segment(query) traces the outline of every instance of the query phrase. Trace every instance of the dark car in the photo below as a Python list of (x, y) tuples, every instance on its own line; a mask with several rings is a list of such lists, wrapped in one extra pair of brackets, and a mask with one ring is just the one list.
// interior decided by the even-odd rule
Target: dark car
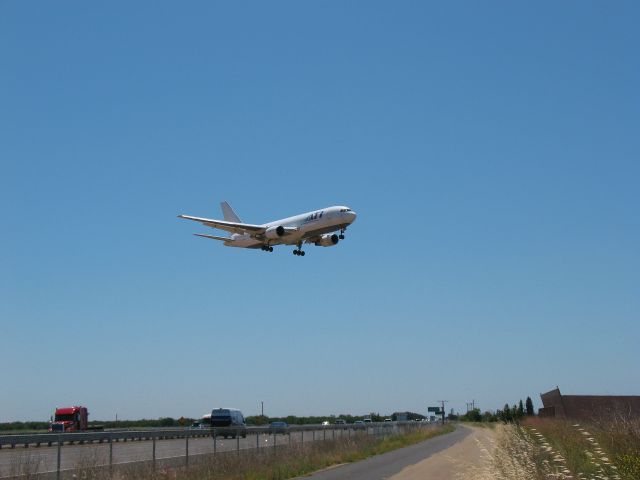
[(280, 421), (275, 421), (270, 423), (269, 429), (272, 434), (287, 434), (289, 430), (289, 426), (286, 422)]

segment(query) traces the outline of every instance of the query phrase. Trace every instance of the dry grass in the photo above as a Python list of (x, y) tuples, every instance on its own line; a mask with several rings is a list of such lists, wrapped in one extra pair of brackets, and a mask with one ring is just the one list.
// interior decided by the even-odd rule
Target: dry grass
[(26, 480), (35, 479), (42, 469), (42, 461), (38, 455), (30, 452), (22, 452), (22, 453), (12, 458), (8, 473), (10, 477), (20, 477)]
[(640, 480), (640, 421), (620, 419), (588, 425), (553, 419), (529, 419), (521, 425), (500, 425), (497, 429), (495, 441), (489, 445), (480, 445), (484, 461), (482, 466), (474, 470), (469, 478), (484, 480), (520, 479), (535, 480), (559, 479), (604, 480)]
[(547, 478), (536, 474), (538, 470), (544, 468), (544, 464), (537, 465), (537, 454), (533, 441), (520, 431), (517, 426), (510, 424), (498, 424), (495, 428), (495, 435), (485, 443), (478, 441), (478, 446), (482, 454), (482, 463), (478, 466), (471, 466), (461, 473), (461, 477), (465, 479), (482, 480), (514, 480)]
[(535, 429), (547, 437), (555, 449), (562, 453), (566, 459), (568, 468), (575, 473), (576, 478), (604, 478), (628, 480), (640, 480), (640, 419), (631, 420), (621, 417), (617, 418), (582, 424), (559, 420), (543, 419), (535, 419), (526, 423), (525, 427), (529, 429)]

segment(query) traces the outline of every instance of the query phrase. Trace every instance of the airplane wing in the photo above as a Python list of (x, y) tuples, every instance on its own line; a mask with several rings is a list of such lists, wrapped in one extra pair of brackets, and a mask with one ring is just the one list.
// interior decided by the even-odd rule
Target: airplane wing
[(265, 230), (265, 227), (257, 225), (233, 222), (183, 215), (177, 217), (198, 222), (206, 226), (223, 230), (233, 233), (237, 233), (241, 234), (248, 233), (253, 236), (264, 234)]

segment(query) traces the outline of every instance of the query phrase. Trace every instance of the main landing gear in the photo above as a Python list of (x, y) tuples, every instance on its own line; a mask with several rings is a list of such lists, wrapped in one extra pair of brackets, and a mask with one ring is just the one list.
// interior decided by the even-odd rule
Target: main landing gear
[(293, 250), (293, 254), (299, 256), (304, 256), (305, 254), (305, 252), (301, 250), (302, 244), (303, 243), (298, 243), (297, 245), (297, 249)]
[(273, 247), (267, 245), (263, 245), (262, 247), (261, 245), (261, 250), (269, 252), (273, 252)]

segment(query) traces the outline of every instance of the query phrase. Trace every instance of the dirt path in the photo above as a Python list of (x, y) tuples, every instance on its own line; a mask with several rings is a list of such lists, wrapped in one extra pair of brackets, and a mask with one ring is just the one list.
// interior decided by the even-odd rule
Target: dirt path
[(480, 468), (486, 455), (483, 450), (489, 451), (492, 447), (495, 439), (495, 431), (490, 428), (469, 427), (473, 432), (456, 444), (404, 469), (398, 473), (390, 477), (389, 480), (440, 480), (471, 479), (475, 477), (473, 472), (477, 472)]

